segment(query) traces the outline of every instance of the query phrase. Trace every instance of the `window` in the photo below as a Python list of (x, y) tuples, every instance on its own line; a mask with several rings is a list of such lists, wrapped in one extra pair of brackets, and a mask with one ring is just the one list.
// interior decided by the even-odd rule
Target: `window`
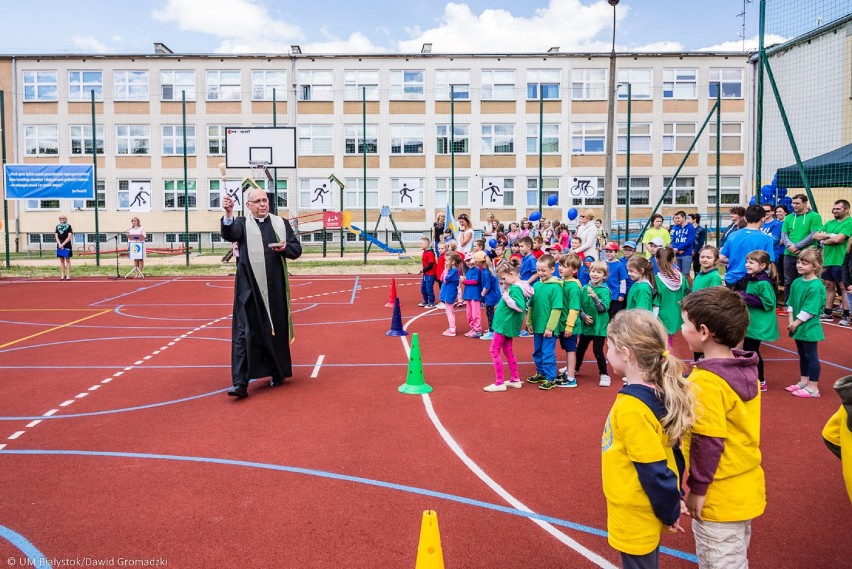
[(24, 127), (25, 135), (25, 154), (28, 156), (44, 156), (57, 155), (59, 150), (58, 137), (58, 126), (54, 125), (32, 125)]
[[(694, 205), (695, 201), (695, 177), (678, 177), (672, 185), (663, 203), (673, 205)], [(663, 179), (663, 186), (664, 190), (668, 186), (672, 179), (670, 176)]]
[(257, 101), (273, 101), (273, 89), (275, 93), (274, 101), (281, 101), (286, 100), (287, 94), (287, 74), (285, 70), (252, 70), (252, 100)]
[[(184, 208), (188, 199), (188, 208), (195, 208), (197, 194), (196, 181), (192, 179), (188, 180), (188, 186), (185, 186), (183, 179), (167, 179), (163, 181), (164, 195), (164, 209), (177, 209)], [(185, 187), (187, 190), (185, 196)]]
[(115, 134), (118, 154), (151, 154), (151, 131), (149, 125), (119, 125), (115, 127)]
[(532, 70), (527, 71), (527, 100), (549, 99), (554, 100), (560, 98), (560, 72), (558, 69), (538, 70)]
[[(221, 179), (209, 179), (209, 184), (208, 201), (210, 209), (219, 209), (221, 205), (222, 190), (223, 188)], [(226, 179), (226, 185), (231, 186), (239, 186), (241, 181), (237, 179)]]
[(725, 99), (738, 98), (742, 98), (743, 69), (739, 68), (710, 68), (709, 73), (709, 98), (714, 99), (717, 97), (718, 84), (721, 84), (721, 98)]
[(452, 147), (451, 149), (449, 138), (450, 125), (443, 124), (436, 125), (437, 133), (437, 154), (469, 154), (469, 137), (470, 125), (454, 124)]
[[(555, 154), (559, 152), (559, 123), (549, 124), (546, 123), (542, 125), (543, 134), (541, 150), (543, 154)], [(539, 154), (539, 123), (527, 124), (526, 150), (527, 154)]]
[[(488, 183), (490, 181), (496, 181), (495, 185), (499, 185), (502, 192), (502, 207), (514, 207), (515, 203), (514, 198), (514, 194), (515, 178), (501, 178), (488, 176), (481, 179), (482, 191), (481, 195), (483, 201), (482, 208), (486, 208), (490, 206), (488, 202), (491, 198), (491, 194), (485, 193), (490, 191), (491, 187)], [(508, 222), (504, 225), (508, 229)]]
[(662, 152), (679, 152), (684, 153), (689, 150), (695, 138), (696, 132), (696, 123), (664, 123), (663, 127)]
[(226, 142), (226, 134), (225, 136), (226, 127), (221, 125), (210, 125), (207, 127), (208, 141), (208, 155), (224, 155), (226, 150), (225, 144)]
[(436, 100), (449, 100), (451, 91), (455, 100), (470, 100), (470, 70), (440, 70), (436, 72)]
[[(70, 125), (71, 152), (72, 155), (92, 154), (92, 129), (91, 125)], [(97, 154), (104, 154), (104, 129), (103, 125), (97, 125), (95, 129)]]
[(579, 206), (599, 206), (603, 205), (604, 182), (604, 178), (589, 176), (582, 176), (572, 178), (569, 194), (571, 198), (572, 205)]
[[(56, 210), (60, 209), (60, 203), (58, 199), (51, 199), (47, 200), (27, 200), (27, 210)], [(51, 235), (49, 242), (53, 242), (53, 234), (49, 234)]]
[[(183, 155), (184, 151), (184, 133), (183, 126), (179, 125), (162, 125), (162, 153), (165, 155)], [(196, 135), (195, 126), (186, 126), (186, 154), (191, 155), (196, 155)]]
[(24, 101), (58, 101), (58, 75), (56, 71), (23, 71)]
[(304, 101), (329, 101), (333, 100), (332, 80), (332, 71), (328, 70), (304, 70), (299, 72), (298, 99)]
[[(741, 204), (741, 178), (738, 176), (720, 176), (720, 201), (723, 206), (736, 206)], [(711, 174), (708, 178), (708, 186), (707, 199), (708, 205), (716, 206), (716, 176)]]
[(344, 125), (345, 137), (345, 154), (362, 154), (366, 151), (367, 154), (377, 154), (377, 139), (378, 125), (366, 125), (366, 129), (360, 125)]
[[(729, 123), (721, 122), (722, 133), (721, 144), (721, 153), (742, 152), (742, 123)], [(710, 122), (709, 153), (715, 154), (716, 150), (716, 122)]]
[(89, 101), (91, 98), (91, 92), (94, 91), (96, 101), (103, 101), (103, 73), (100, 71), (68, 71), (69, 83), (69, 100), (74, 101)]
[(671, 68), (663, 70), (663, 99), (693, 99), (697, 98), (697, 69), (690, 69)]
[(391, 100), (424, 100), (424, 72), (421, 70), (393, 70), (391, 73)]
[[(97, 207), (102, 210), (106, 208), (106, 202), (105, 195), (106, 193), (104, 180), (98, 180), (96, 184), (96, 191)], [(87, 199), (85, 200), (73, 200), (73, 208), (76, 210), (80, 210), (84, 209), (91, 210), (95, 208), (95, 199)]]
[[(646, 154), (651, 153), (651, 123), (632, 123), (630, 129), (630, 150), (631, 154)], [(617, 153), (627, 153), (627, 123), (618, 123)]]
[(572, 123), (572, 154), (601, 154), (605, 152), (605, 123)]
[[(541, 203), (546, 205), (550, 196), (554, 195), (558, 196), (559, 190), (559, 177), (542, 177), (543, 187), (541, 199)], [(527, 179), (527, 190), (526, 207), (538, 207), (539, 204), (538, 177), (531, 177)]]
[(619, 69), (617, 73), (617, 79), (619, 84), (617, 94), (617, 99), (627, 99), (628, 92), (627, 83), (631, 84), (631, 95), (632, 99), (650, 99), (652, 95), (651, 87), (652, 83), (652, 69)]
[(573, 69), (572, 92), (573, 90), (572, 98), (575, 100), (606, 100), (606, 69)]
[(360, 101), (365, 98), (369, 101), (375, 101), (379, 100), (378, 88), (379, 76), (379, 71), (347, 70), (344, 73), (344, 96), (346, 101)]
[(183, 232), (179, 233), (165, 233), (164, 237), (166, 244), (183, 243), (187, 242), (192, 243), (200, 243), (200, 233), (194, 232), (187, 234)]
[[(287, 183), (286, 179), (279, 179), (277, 182), (278, 193), (277, 208), (287, 208)], [(264, 178), (255, 180), (259, 187), (270, 194), (272, 194), (272, 190), (268, 189), (268, 181)], [(269, 195), (270, 199), (272, 199), (273, 195)]]
[[(630, 177), (630, 205), (645, 206), (650, 205), (650, 178), (646, 177)], [(617, 205), (622, 206), (626, 205), (627, 189), (627, 177), (619, 177), (617, 189)]]
[(241, 100), (241, 79), (239, 70), (221, 70), (209, 71), (206, 72), (207, 80), (207, 100), (212, 101), (237, 101)]
[(43, 243), (53, 245), (55, 245), (55, 237), (53, 233), (28, 233), (28, 244), (35, 245)]
[[(143, 191), (150, 193), (151, 185), (150, 180), (123, 180), (118, 180), (118, 210), (129, 210), (131, 197), (131, 187), (134, 191), (134, 196), (138, 193), (144, 198)], [(147, 195), (147, 201), (151, 202), (151, 196)]]
[(332, 155), (332, 129), (331, 125), (303, 125), (297, 130), (299, 139), (299, 151), (300, 155)]
[(160, 72), (161, 92), (161, 99), (164, 101), (182, 101), (184, 92), (186, 101), (195, 100), (196, 91), (194, 71), (172, 71), (166, 70)]
[(423, 125), (413, 124), (390, 124), (391, 142), (391, 154), (424, 154), (424, 129)]
[[(363, 207), (364, 201), (364, 178), (359, 177), (357, 178), (348, 178), (345, 183), (344, 196), (344, 207), (349, 208)], [(366, 204), (368, 208), (379, 208), (379, 187), (377, 178), (366, 178)]]
[(484, 124), (481, 128), (481, 132), (482, 154), (514, 154), (514, 124), (498, 124), (494, 125)]
[(147, 70), (118, 70), (114, 72), (114, 96), (116, 101), (149, 101), (149, 75)]
[(515, 86), (515, 74), (514, 70), (482, 70), (481, 100), (496, 100), (513, 101), (516, 99)]
[[(391, 178), (391, 202), (390, 207), (395, 208), (401, 207), (401, 194), (398, 188), (402, 188), (406, 180), (411, 180), (411, 178), (404, 179), (396, 178)], [(418, 192), (419, 196), (419, 202), (413, 204), (415, 206), (423, 207), (424, 192), (423, 179), (419, 177), (418, 181), (420, 186), (412, 184), (407, 187), (420, 188), (422, 190)], [(412, 205), (409, 201), (406, 201), (405, 205), (412, 208)]]
[(469, 182), (467, 178), (456, 178), (454, 193), (452, 190), (450, 178), (436, 178), (435, 204), (440, 209), (445, 208), (446, 204), (451, 204), (454, 195), (456, 207), (469, 207)]

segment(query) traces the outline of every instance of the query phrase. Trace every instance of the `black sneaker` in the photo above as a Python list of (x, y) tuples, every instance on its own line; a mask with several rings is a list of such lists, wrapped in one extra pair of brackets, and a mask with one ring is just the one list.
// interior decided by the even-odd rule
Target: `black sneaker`
[(526, 379), (528, 380), (525, 380), (529, 383), (534, 384), (538, 384), (543, 383), (548, 380), (542, 375), (540, 374), (536, 374)]
[(549, 380), (545, 380), (545, 381), (539, 384), (538, 387), (541, 390), (550, 390), (554, 388), (555, 386), (555, 381)]

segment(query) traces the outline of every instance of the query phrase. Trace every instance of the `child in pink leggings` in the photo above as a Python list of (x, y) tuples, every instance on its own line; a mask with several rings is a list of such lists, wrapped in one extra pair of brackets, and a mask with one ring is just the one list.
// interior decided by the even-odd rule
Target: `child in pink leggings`
[[(523, 384), (520, 379), (517, 361), (512, 350), (512, 341), (520, 332), (528, 299), (532, 296), (532, 287), (524, 281), (520, 281), (519, 270), (519, 263), (515, 258), (497, 268), (497, 274), (500, 283), (506, 287), (496, 308), (492, 324), (493, 336), (491, 342), (490, 353), (494, 364), (495, 380), (493, 384), (484, 387), (485, 392), (496, 392), (507, 391), (507, 387), (520, 388)], [(501, 352), (505, 355), (510, 373), (510, 381), (505, 382)]]

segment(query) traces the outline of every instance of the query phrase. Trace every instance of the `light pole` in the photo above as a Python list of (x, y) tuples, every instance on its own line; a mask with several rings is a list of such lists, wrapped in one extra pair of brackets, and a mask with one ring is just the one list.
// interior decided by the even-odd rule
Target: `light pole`
[(612, 46), (610, 54), (609, 71), (608, 106), (606, 144), (606, 156), (604, 180), (603, 207), (603, 215), (602, 224), (606, 232), (611, 234), (612, 228), (612, 221), (613, 197), (616, 191), (615, 186), (615, 181), (613, 177), (615, 154), (615, 135), (614, 130), (616, 99), (616, 61), (615, 42), (616, 20), (616, 7), (620, 0), (608, 0), (609, 4), (613, 7)]

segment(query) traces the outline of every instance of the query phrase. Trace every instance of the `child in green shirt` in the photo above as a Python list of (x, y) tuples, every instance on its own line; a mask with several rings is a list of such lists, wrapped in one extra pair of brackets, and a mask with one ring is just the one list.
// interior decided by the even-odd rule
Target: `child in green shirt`
[(631, 287), (627, 297), (626, 309), (644, 309), (656, 315), (659, 309), (659, 302), (655, 285), (655, 280), (651, 263), (646, 258), (638, 256), (632, 256), (627, 264), (628, 275), (634, 283)]
[(575, 377), (577, 340), (576, 328), (578, 324), (577, 319), (580, 309), (580, 298), (582, 286), (575, 277), (582, 263), (580, 257), (571, 251), (559, 260), (559, 271), (563, 287), (563, 307), (557, 330), (560, 345), (566, 354), (566, 366), (560, 370), (555, 381), (552, 385), (548, 381), (539, 385), (539, 389), (549, 389), (554, 386), (559, 387), (572, 388), (577, 386)]
[(738, 292), (744, 298), (749, 314), (749, 324), (743, 344), (743, 350), (757, 353), (758, 359), (757, 369), (761, 392), (767, 390), (764, 372), (764, 362), (759, 350), (762, 341), (775, 341), (779, 338), (777, 316), (775, 312), (777, 273), (768, 253), (762, 250), (757, 250), (747, 254), (745, 265), (747, 274), (745, 278), (747, 282), (746, 289)]
[(536, 274), (538, 279), (533, 286), (533, 295), (530, 300), (527, 321), (527, 329), (533, 332), (534, 347), (533, 358), (536, 368), (536, 374), (528, 378), (527, 382), (535, 384), (542, 384), (546, 382), (553, 382), (556, 378), (557, 372), (555, 355), (556, 333), (563, 306), (563, 289), (561, 280), (553, 276), (555, 262), (551, 255), (543, 254), (536, 263)]
[(826, 301), (826, 293), (824, 285), (818, 277), (822, 268), (822, 263), (819, 253), (814, 249), (807, 249), (799, 253), (796, 263), (796, 268), (801, 277), (792, 282), (787, 301), (788, 313), (788, 331), (795, 341), (800, 358), (800, 382), (784, 388), (794, 396), (802, 398), (819, 398), (818, 382), (821, 372), (821, 366), (818, 355), (818, 342), (825, 339), (819, 316)]
[(671, 247), (662, 247), (657, 250), (656, 258), (659, 271), (656, 277), (656, 286), (659, 296), (659, 303), (660, 307), (658, 316), (669, 334), (669, 347), (673, 346), (673, 336), (680, 328), (683, 322), (681, 314), (681, 302), (688, 292), (688, 286), (686, 278), (674, 267), (675, 254)]
[(589, 271), (589, 284), (582, 288), (580, 297), (581, 303), (579, 323), (577, 331), (580, 335), (577, 347), (577, 367), (576, 374), (578, 376), (586, 350), (591, 342), (600, 375), (599, 386), (606, 387), (611, 386), (611, 379), (607, 371), (607, 364), (604, 352), (604, 343), (610, 318), (608, 312), (611, 301), (611, 293), (605, 282), (608, 274), (608, 264), (604, 261), (597, 261), (591, 264)]
[(714, 286), (722, 286), (723, 282), (717, 266), (719, 259), (719, 252), (717, 248), (708, 244), (699, 251), (699, 265), (701, 269), (699, 273), (695, 276), (692, 287), (692, 292)]

